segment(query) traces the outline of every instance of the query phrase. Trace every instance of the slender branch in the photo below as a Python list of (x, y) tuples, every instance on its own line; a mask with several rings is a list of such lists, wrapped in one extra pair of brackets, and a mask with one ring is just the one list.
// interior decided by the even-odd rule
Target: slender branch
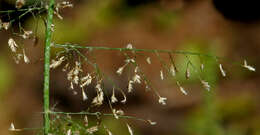
[(52, 35), (51, 26), (53, 21), (54, 5), (55, 0), (49, 0), (48, 12), (47, 17), (47, 24), (46, 29), (45, 42), (44, 59), (44, 90), (43, 94), (44, 106), (44, 135), (48, 135), (50, 128), (49, 107), (49, 91), (50, 73), (50, 62), (51, 40)]
[(53, 47), (62, 48), (69, 48), (67, 47), (71, 48), (86, 49), (105, 50), (112, 50), (123, 51), (127, 51), (144, 52), (148, 52), (152, 53), (156, 52), (161, 53), (168, 53), (177, 54), (192, 55), (201, 56), (210, 57), (216, 59), (220, 59), (222, 58), (217, 56), (206, 54), (194, 52), (182, 51), (169, 50), (153, 49), (138, 49), (132, 48), (134, 49), (122, 48), (114, 48), (106, 47), (90, 46), (83, 46), (76, 44), (54, 44)]
[[(74, 115), (90, 115), (97, 116), (101, 115), (106, 116), (114, 116), (114, 114), (107, 113), (93, 112), (94, 113), (88, 112), (50, 112), (50, 114), (59, 114)], [(147, 122), (147, 120), (140, 118), (138, 118), (133, 116), (123, 115), (118, 115), (119, 118), (132, 119), (141, 121), (146, 122)]]

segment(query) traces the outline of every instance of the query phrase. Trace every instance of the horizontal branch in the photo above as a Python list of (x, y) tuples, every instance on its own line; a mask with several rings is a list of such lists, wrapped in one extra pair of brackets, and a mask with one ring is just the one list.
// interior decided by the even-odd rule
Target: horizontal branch
[(107, 50), (124, 51), (128, 51), (141, 52), (145, 52), (156, 53), (154, 52), (163, 53), (180, 54), (186, 55), (190, 55), (201, 56), (208, 57), (216, 59), (222, 59), (221, 57), (215, 56), (214, 55), (206, 54), (195, 52), (184, 51), (178, 50), (179, 51), (174, 50), (170, 50), (154, 49), (140, 49), (132, 48), (134, 49), (122, 48), (115, 48), (107, 47), (91, 46), (83, 46), (76, 44), (54, 44), (51, 46), (58, 48), (70, 48), (87, 49), (103, 50)]
[[(86, 115), (101, 116), (114, 116), (114, 114), (110, 113), (92, 112), (94, 113), (88, 112), (51, 112), (53, 111), (49, 112), (49, 114), (55, 114), (53, 115), (58, 114), (73, 115)], [(119, 118), (132, 119), (141, 121), (148, 122), (147, 120), (141, 118), (133, 117), (135, 116), (122, 115), (118, 115)], [(43, 113), (45, 112), (40, 112)]]

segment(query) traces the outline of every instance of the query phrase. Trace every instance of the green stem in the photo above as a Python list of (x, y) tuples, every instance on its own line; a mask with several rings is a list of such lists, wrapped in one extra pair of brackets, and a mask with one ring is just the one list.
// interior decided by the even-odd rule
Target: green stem
[(55, 0), (49, 0), (49, 3), (47, 17), (47, 24), (46, 29), (45, 42), (44, 59), (44, 90), (43, 94), (44, 110), (44, 135), (48, 135), (50, 128), (50, 124), (49, 111), (50, 113), (49, 106), (49, 91), (50, 73), (50, 59), (51, 41), (52, 33), (51, 26), (53, 21), (54, 5)]

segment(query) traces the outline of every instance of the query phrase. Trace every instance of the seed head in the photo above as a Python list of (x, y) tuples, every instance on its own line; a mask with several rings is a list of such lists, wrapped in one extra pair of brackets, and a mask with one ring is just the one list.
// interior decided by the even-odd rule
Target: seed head
[(8, 40), (9, 49), (10, 47), (11, 51), (15, 53), (17, 50), (18, 46), (14, 40), (15, 39), (11, 38)]

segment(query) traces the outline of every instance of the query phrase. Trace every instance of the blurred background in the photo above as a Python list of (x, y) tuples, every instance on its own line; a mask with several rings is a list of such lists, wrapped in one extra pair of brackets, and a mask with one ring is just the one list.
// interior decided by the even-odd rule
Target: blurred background
[[(161, 106), (151, 92), (146, 92), (142, 86), (135, 87), (134, 93), (130, 94), (126, 104), (115, 106), (124, 110), (126, 114), (158, 122), (156, 126), (151, 126), (135, 120), (128, 120), (136, 135), (240, 135), (260, 135), (260, 93), (258, 84), (260, 80), (258, 69), (260, 63), (258, 59), (260, 55), (260, 12), (256, 2), (243, 0), (191, 0), (73, 0), (74, 7), (62, 10), (61, 14), (64, 19), (60, 20), (55, 16), (54, 22), (55, 28), (53, 39), (56, 43), (78, 43), (83, 45), (117, 47), (124, 47), (130, 42), (135, 48), (182, 50), (211, 54), (227, 58), (221, 61), (228, 76), (223, 78), (218, 68), (218, 64), (213, 59), (201, 58), (206, 67), (203, 76), (211, 85), (212, 89), (209, 93), (201, 87), (195, 72), (191, 71), (191, 79), (185, 80), (186, 58), (180, 55), (175, 55), (176, 65), (180, 70), (178, 78), (189, 94), (185, 96), (180, 92), (173, 79), (165, 81), (160, 80), (160, 68), (159, 60), (150, 54), (145, 54), (139, 59), (144, 71), (162, 96), (167, 97), (167, 106)], [(34, 127), (40, 127), (42, 119), (40, 112), (42, 111), (43, 65), (44, 22), (40, 19), (34, 18), (30, 15), (26, 15), (20, 21), (22, 26), (27, 30), (33, 30), (39, 38), (39, 43), (35, 46), (32, 40), (24, 40), (11, 33), (19, 30), (18, 23), (13, 24), (12, 30), (0, 30), (0, 135), (18, 134), (22, 135), (34, 134), (30, 132), (11, 133), (8, 129), (12, 121), (17, 128)], [(89, 104), (82, 101), (81, 95), (75, 95), (68, 89), (69, 83), (66, 79), (66, 74), (59, 68), (51, 71), (51, 106), (63, 111), (78, 112), (87, 109)], [(123, 88), (127, 86), (127, 77), (118, 77), (115, 72), (123, 64), (124, 56), (118, 52), (96, 51), (95, 56), (99, 65), (107, 75), (111, 76)], [(20, 44), (26, 48), (26, 53), (31, 60), (31, 64), (15, 64), (7, 43), (11, 36)], [(127, 128), (120, 122), (110, 118), (103, 120), (115, 135), (128, 134)], [(0, 0), (0, 10), (15, 9), (15, 0)], [(256, 68), (256, 72), (251, 72), (241, 68), (244, 58)], [(199, 66), (202, 60), (197, 57), (189, 56), (193, 63)], [(152, 65), (145, 64), (145, 60), (148, 56), (152, 58)], [(96, 110), (110, 111), (108, 107), (101, 107)], [(7, 15), (1, 14), (2, 21), (7, 21)], [(89, 89), (88, 94), (93, 96), (94, 89)], [(26, 0), (27, 4), (34, 3), (34, 0)], [(18, 14), (10, 14), (11, 19)], [(53, 57), (57, 50), (53, 49)], [(167, 60), (167, 55), (161, 57)]]

